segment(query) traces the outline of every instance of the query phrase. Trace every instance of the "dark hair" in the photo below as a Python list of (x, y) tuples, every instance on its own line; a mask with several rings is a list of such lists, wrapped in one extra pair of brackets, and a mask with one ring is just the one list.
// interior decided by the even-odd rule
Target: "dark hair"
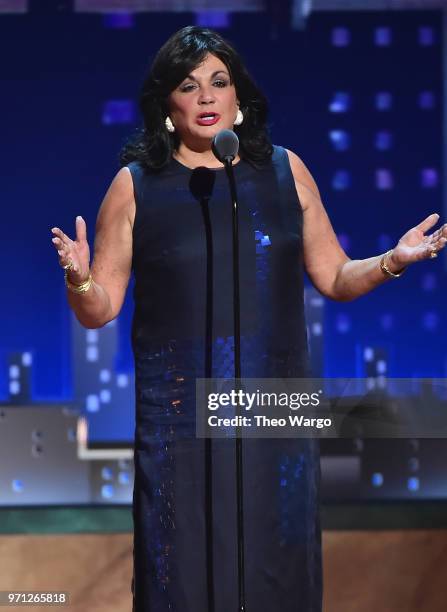
[(165, 124), (165, 119), (168, 114), (167, 97), (203, 60), (208, 53), (215, 55), (224, 63), (229, 71), (231, 80), (234, 84), (244, 118), (242, 125), (234, 127), (240, 142), (240, 156), (257, 167), (271, 157), (273, 149), (266, 125), (268, 109), (267, 100), (258, 88), (244, 66), (241, 58), (231, 45), (217, 33), (207, 28), (196, 26), (186, 26), (172, 35), (157, 53), (148, 74), (144, 79), (140, 95), (139, 105), (143, 118), (144, 126), (138, 129), (136, 135), (130, 137), (119, 153), (121, 167), (137, 159), (146, 170), (159, 170), (169, 163), (173, 151), (179, 144), (178, 132), (168, 133)]

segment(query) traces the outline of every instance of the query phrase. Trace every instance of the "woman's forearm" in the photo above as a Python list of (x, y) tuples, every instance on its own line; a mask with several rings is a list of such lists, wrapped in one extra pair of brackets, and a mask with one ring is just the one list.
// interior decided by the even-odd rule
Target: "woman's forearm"
[(92, 329), (102, 327), (112, 319), (111, 312), (111, 305), (109, 296), (102, 286), (93, 281), (89, 289), (83, 293), (76, 293), (67, 288), (67, 297), (70, 307), (74, 312), (78, 320), (84, 327)]
[[(367, 293), (388, 280), (392, 278), (383, 272), (380, 267), (380, 261), (383, 254), (369, 258), (358, 260), (350, 260), (344, 263), (339, 270), (334, 283), (334, 299), (338, 301), (350, 301)], [(386, 263), (389, 270), (393, 273), (399, 273), (402, 268), (398, 269), (398, 266), (392, 261), (392, 254), (386, 257)]]

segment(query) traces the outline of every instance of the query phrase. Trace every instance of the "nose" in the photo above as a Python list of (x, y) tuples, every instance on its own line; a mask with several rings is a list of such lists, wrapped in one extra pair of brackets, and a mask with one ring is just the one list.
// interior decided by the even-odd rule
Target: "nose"
[(214, 94), (211, 88), (207, 88), (205, 87), (201, 89), (200, 95), (198, 99), (198, 103), (201, 104), (205, 104), (214, 103)]

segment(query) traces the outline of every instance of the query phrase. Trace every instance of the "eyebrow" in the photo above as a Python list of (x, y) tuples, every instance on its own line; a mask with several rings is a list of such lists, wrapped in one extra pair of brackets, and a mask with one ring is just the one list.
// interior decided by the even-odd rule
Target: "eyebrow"
[[(229, 78), (230, 76), (227, 71), (223, 70), (218, 70), (214, 72), (213, 72), (211, 76), (211, 78), (213, 78), (217, 75), (221, 73), (227, 75)], [(197, 80), (193, 75), (189, 74), (184, 80), (188, 78), (189, 78), (197, 82)]]

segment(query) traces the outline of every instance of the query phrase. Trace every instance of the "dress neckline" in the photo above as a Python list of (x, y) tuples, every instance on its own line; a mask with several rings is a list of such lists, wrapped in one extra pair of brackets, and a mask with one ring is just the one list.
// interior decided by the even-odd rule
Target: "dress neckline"
[[(198, 168), (191, 168), (182, 163), (172, 156), (171, 155), (171, 160), (174, 164), (188, 172), (191, 173)], [(225, 170), (225, 166), (217, 168), (209, 167), (205, 166), (201, 166), (201, 167), (205, 167), (209, 170), (218, 172), (223, 171)], [(237, 163), (233, 163), (233, 168), (235, 168), (241, 165), (243, 161), (241, 157)]]

